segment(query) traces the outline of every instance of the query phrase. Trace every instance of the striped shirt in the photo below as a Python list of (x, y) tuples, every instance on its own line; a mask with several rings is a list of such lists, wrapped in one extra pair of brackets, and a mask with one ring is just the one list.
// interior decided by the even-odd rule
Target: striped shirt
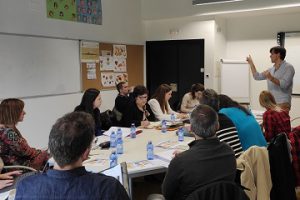
[(239, 157), (240, 154), (244, 152), (243, 151), (240, 140), (238, 136), (237, 130), (235, 126), (231, 120), (226, 116), (223, 114), (218, 113), (219, 121), (219, 125), (220, 125), (219, 129), (216, 133), (217, 136), (221, 142), (224, 142), (228, 144), (233, 150), (236, 158)]

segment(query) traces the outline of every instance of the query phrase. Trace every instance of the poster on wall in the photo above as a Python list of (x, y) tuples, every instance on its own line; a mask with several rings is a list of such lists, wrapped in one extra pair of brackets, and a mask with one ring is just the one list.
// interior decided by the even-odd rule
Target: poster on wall
[(114, 69), (113, 61), (113, 57), (111, 56), (101, 56), (99, 57), (100, 63), (100, 71), (113, 71)]
[(115, 74), (112, 72), (102, 72), (101, 75), (101, 83), (103, 87), (115, 87), (115, 79), (116, 81)]
[(88, 80), (92, 80), (96, 79), (96, 64), (95, 62), (91, 62), (86, 64), (87, 72), (87, 78)]
[(77, 21), (91, 24), (96, 24), (101, 25), (102, 23), (102, 13), (101, 0), (76, 0), (77, 8)]
[(99, 62), (99, 43), (97, 42), (89, 42), (81, 41), (80, 45), (81, 55), (81, 62)]
[(120, 82), (128, 82), (128, 74), (126, 73), (115, 73), (115, 84), (118, 84)]
[(92, 24), (102, 25), (102, 11), (101, 0), (46, 0), (47, 2), (47, 17), (49, 18), (80, 22)]
[(76, 7), (75, 0), (47, 0), (47, 17), (50, 18), (66, 20), (71, 21), (76, 21)]
[(117, 57), (121, 57), (126, 58), (127, 56), (127, 54), (126, 45), (113, 45), (113, 56)]
[(114, 57), (114, 63), (113, 61), (114, 67), (114, 71), (117, 72), (125, 72), (127, 71), (126, 60), (125, 58), (119, 57)]

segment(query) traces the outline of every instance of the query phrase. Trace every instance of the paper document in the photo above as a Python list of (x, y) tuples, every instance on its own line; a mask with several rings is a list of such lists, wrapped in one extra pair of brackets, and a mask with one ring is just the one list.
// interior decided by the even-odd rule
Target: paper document
[(189, 141), (186, 141), (180, 142), (177, 140), (166, 140), (168, 141), (164, 141), (157, 144), (156, 147), (158, 147), (166, 149), (178, 149), (187, 150), (189, 148), (188, 145)]
[(129, 134), (130, 136), (130, 128), (118, 127), (112, 126), (114, 127), (112, 127), (107, 131), (106, 131), (102, 134), (105, 135), (110, 136), (113, 130), (116, 134), (118, 128), (121, 128), (122, 132), (122, 137), (124, 138), (128, 136)]
[[(104, 132), (103, 135), (110, 136), (113, 130), (116, 134), (118, 128), (121, 128), (122, 132), (122, 137), (124, 138), (130, 135), (130, 128), (120, 127), (116, 127), (114, 126), (112, 127), (107, 131)], [(136, 129), (136, 131), (142, 130), (140, 129)]]
[(153, 159), (155, 160), (145, 160), (133, 162), (128, 162), (127, 165), (128, 172), (132, 172), (145, 171), (157, 168), (164, 167), (168, 167), (169, 164), (170, 163), (165, 161), (157, 159)]
[(166, 162), (170, 162), (173, 158), (174, 156), (174, 152), (177, 150), (171, 149), (169, 150), (168, 150), (161, 152), (155, 153), (155, 155), (157, 158), (162, 160)]

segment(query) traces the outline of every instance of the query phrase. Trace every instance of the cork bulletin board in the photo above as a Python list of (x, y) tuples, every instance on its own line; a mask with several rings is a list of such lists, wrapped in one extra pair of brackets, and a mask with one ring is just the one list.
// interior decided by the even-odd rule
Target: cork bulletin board
[[(96, 88), (100, 90), (110, 90), (115, 89), (115, 85), (120, 81), (127, 81), (129, 86), (139, 85), (144, 83), (144, 71), (143, 67), (144, 63), (144, 45), (124, 45), (108, 43), (100, 43), (91, 48), (87, 48), (84, 53), (81, 49), (81, 74), (82, 90), (85, 90), (89, 88)], [(99, 57), (98, 61), (94, 61), (90, 62), (91, 60), (95, 60)]]

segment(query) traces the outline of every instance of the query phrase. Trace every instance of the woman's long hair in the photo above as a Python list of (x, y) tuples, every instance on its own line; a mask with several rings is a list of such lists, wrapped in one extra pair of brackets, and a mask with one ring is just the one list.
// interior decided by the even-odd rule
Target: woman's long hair
[(276, 102), (274, 96), (268, 91), (262, 91), (260, 94), (259, 99), (260, 105), (268, 110), (270, 109), (273, 110), (279, 111), (279, 112), (283, 110), (276, 104)]
[(90, 88), (85, 91), (81, 100), (81, 101), (80, 105), (77, 106), (74, 111), (82, 111), (86, 112), (90, 114), (94, 117), (96, 127), (97, 126), (101, 126), (100, 114), (100, 110), (97, 108), (93, 108), (93, 103), (100, 93), (101, 92), (97, 89), (93, 88)]
[(219, 97), (219, 109), (225, 108), (229, 108), (234, 107), (239, 109), (246, 113), (247, 115), (251, 115), (250, 111), (243, 106), (226, 95), (220, 94)]
[(157, 100), (159, 102), (160, 106), (161, 109), (163, 113), (165, 113), (169, 111), (167, 105), (167, 103), (165, 99), (165, 94), (171, 91), (173, 89), (167, 84), (161, 84), (156, 90), (152, 97), (153, 98)]
[(75, 108), (75, 111), (77, 111), (77, 109), (80, 109), (80, 111), (84, 111), (88, 113), (93, 114), (94, 109), (93, 107), (93, 103), (100, 93), (99, 89), (91, 88), (85, 91), (81, 100), (81, 101), (80, 105)]

